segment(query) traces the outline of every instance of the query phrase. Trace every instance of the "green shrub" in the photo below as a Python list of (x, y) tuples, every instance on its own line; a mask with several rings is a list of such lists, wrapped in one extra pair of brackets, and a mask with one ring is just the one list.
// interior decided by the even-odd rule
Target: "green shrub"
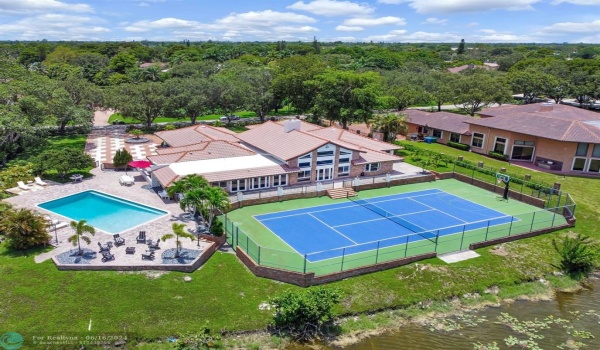
[(500, 160), (504, 160), (504, 161), (508, 160), (508, 156), (504, 154), (491, 151), (487, 154), (491, 157)]
[(470, 149), (470, 145), (462, 143), (452, 142), (453, 141), (448, 141), (447, 144), (448, 146), (462, 150), (467, 151)]
[(113, 158), (113, 163), (117, 168), (126, 167), (128, 163), (132, 161), (132, 155), (125, 149), (118, 149), (115, 153), (114, 157)]
[(276, 331), (290, 336), (298, 340), (308, 340), (322, 335), (326, 328), (333, 325), (334, 319), (332, 309), (342, 299), (342, 294), (340, 290), (336, 288), (313, 287), (305, 290), (288, 290), (281, 294), (270, 299), (270, 304), (274, 306), (275, 313), (272, 325)]
[(16, 250), (25, 250), (48, 244), (51, 237), (47, 232), (47, 223), (42, 215), (34, 211), (25, 208), (17, 209), (9, 209), (3, 211), (0, 221), (0, 232), (7, 238), (9, 247)]
[(560, 244), (553, 238), (552, 244), (554, 248), (559, 254), (561, 259), (559, 265), (552, 265), (570, 275), (577, 276), (583, 274), (587, 274), (594, 270), (596, 262), (598, 258), (598, 251), (596, 246), (593, 246), (589, 237), (578, 234), (574, 237), (565, 237)]
[(223, 222), (219, 220), (213, 220), (212, 224), (210, 228), (210, 232), (215, 236), (219, 237), (223, 235), (224, 231), (224, 229)]

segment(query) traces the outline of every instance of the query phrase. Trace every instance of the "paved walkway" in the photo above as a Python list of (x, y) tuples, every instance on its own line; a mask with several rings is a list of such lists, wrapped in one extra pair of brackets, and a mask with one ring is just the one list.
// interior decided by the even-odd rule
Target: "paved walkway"
[(111, 115), (115, 113), (115, 111), (111, 109), (108, 109), (104, 110), (98, 110), (94, 112), (94, 125), (97, 126), (103, 126), (110, 125), (108, 121)]

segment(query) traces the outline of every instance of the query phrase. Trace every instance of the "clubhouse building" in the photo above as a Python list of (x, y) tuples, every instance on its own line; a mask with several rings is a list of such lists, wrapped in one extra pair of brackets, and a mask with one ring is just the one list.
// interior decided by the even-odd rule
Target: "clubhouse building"
[(393, 164), (404, 160), (393, 153), (402, 147), (372, 139), (336, 127), (321, 127), (296, 119), (279, 122), (268, 121), (262, 124), (249, 126), (250, 130), (237, 134), (227, 129), (205, 125), (197, 125), (170, 131), (157, 132), (156, 136), (162, 139), (167, 147), (156, 148), (157, 155), (147, 157), (153, 164), (150, 171), (152, 186), (168, 187), (183, 176), (194, 174), (201, 175), (214, 185), (232, 193), (308, 183), (321, 182), (343, 178), (352, 178), (393, 173)]
[(469, 145), (472, 152), (483, 154), (496, 153), (503, 154), (512, 162), (521, 162), (530, 163), (536, 168), (542, 171), (547, 170), (568, 174), (585, 175), (600, 175), (600, 113), (560, 104), (544, 103), (522, 105), (510, 105), (485, 109), (480, 114), (480, 119), (446, 112), (430, 113), (412, 110), (406, 111), (408, 115), (407, 121), (409, 129), (409, 134), (436, 137), (439, 143), (455, 142)]

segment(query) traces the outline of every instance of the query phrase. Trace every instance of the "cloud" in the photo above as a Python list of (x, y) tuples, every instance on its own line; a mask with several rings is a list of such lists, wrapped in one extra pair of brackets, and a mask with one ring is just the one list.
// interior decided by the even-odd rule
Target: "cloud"
[(373, 8), (367, 4), (359, 4), (354, 2), (348, 1), (324, 0), (314, 0), (306, 3), (302, 1), (299, 1), (287, 7), (290, 9), (304, 11), (317, 15), (329, 17), (346, 16), (363, 16), (368, 15), (374, 12), (374, 8)]
[(552, 0), (552, 5), (558, 5), (562, 3), (566, 3), (575, 5), (594, 6), (600, 6), (600, 0), (554, 0), (553, 2)]
[(534, 36), (528, 35), (517, 35), (512, 33), (508, 31), (498, 31), (494, 29), (482, 29), (477, 31), (479, 34), (474, 34), (470, 41), (483, 42), (505, 42), (509, 43), (526, 42), (535, 42), (540, 40)]
[(136, 22), (123, 28), (125, 31), (132, 32), (146, 32), (151, 30), (162, 29), (171, 29), (192, 28), (196, 27), (200, 25), (200, 23), (195, 21), (188, 21), (175, 18), (164, 18), (154, 21), (147, 21), (145, 20)]
[(380, 3), (385, 4), (399, 4), (408, 2), (411, 0), (379, 0), (376, 2)]
[(60, 11), (84, 13), (87, 12), (93, 12), (92, 6), (85, 4), (70, 4), (54, 0), (0, 0), (0, 13), (17, 14), (23, 14)]
[(357, 26), (350, 26), (338, 25), (335, 29), (338, 31), (352, 32), (363, 31), (365, 28)]
[(366, 37), (364, 41), (387, 42), (455, 42), (460, 40), (460, 37), (453, 33), (440, 33), (424, 32), (420, 31), (411, 33), (405, 30), (395, 30), (388, 33), (389, 34), (379, 35), (375, 35)]
[(344, 20), (341, 26), (353, 26), (368, 27), (386, 25), (406, 25), (406, 22), (404, 18), (395, 17), (391, 16), (386, 17), (372, 18), (353, 18)]
[(296, 14), (291, 12), (280, 12), (269, 10), (263, 11), (253, 11), (239, 14), (235, 13), (231, 14), (228, 16), (218, 20), (214, 23), (229, 25), (251, 25), (268, 26), (279, 23), (314, 23), (317, 21), (313, 18), (308, 16)]
[(424, 24), (441, 25), (445, 25), (448, 21), (448, 19), (441, 19), (433, 17), (429, 18), (428, 18), (424, 21), (420, 23)]
[(542, 29), (540, 34), (545, 35), (567, 34), (582, 33), (588, 33), (593, 34), (599, 32), (600, 24), (600, 20), (589, 22), (564, 22), (556, 23), (550, 26), (546, 27)]
[[(402, 1), (390, 0), (379, 0), (385, 3), (392, 4), (407, 3), (419, 13), (462, 13), (485, 12), (495, 10), (529, 10), (533, 9), (532, 5), (542, 0), (489, 0), (485, 1), (475, 0), (411, 0)], [(573, 0), (576, 1), (593, 1), (591, 0)]]
[(100, 40), (100, 35), (110, 32), (111, 30), (97, 24), (104, 22), (102, 19), (85, 16), (79, 16), (59, 14), (44, 14), (25, 18), (21, 20), (10, 23), (0, 24), (0, 37), (7, 39), (30, 40), (38, 40), (42, 38), (53, 40)]

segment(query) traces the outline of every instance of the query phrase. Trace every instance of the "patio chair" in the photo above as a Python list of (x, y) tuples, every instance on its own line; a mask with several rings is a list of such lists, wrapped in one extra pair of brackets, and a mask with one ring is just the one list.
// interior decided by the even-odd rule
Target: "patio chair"
[(99, 242), (97, 243), (100, 249), (100, 253), (105, 252), (110, 252), (110, 246), (106, 245), (103, 245)]
[(139, 231), (139, 233), (136, 239), (137, 241), (137, 243), (146, 243), (146, 232), (144, 231)]
[(30, 190), (31, 188), (27, 185), (22, 182), (24, 181), (18, 181), (17, 183), (19, 188), (23, 190)]
[(109, 252), (102, 252), (102, 262), (111, 261), (109, 260), (114, 260), (115, 258), (114, 254), (113, 254)]
[(35, 179), (35, 183), (41, 186), (46, 186), (49, 184), (45, 182), (38, 176), (38, 177), (33, 178)]
[(160, 241), (160, 239), (157, 239), (155, 243), (152, 242), (152, 240), (149, 240), (148, 248), (149, 247), (151, 249), (160, 249), (159, 245)]
[(154, 260), (155, 256), (154, 250), (149, 253), (143, 253), (141, 254), (142, 258), (142, 260)]
[(113, 235), (115, 247), (116, 246), (124, 245), (125, 243), (125, 239), (119, 236), (121, 235), (118, 234), (114, 234), (116, 235)]

